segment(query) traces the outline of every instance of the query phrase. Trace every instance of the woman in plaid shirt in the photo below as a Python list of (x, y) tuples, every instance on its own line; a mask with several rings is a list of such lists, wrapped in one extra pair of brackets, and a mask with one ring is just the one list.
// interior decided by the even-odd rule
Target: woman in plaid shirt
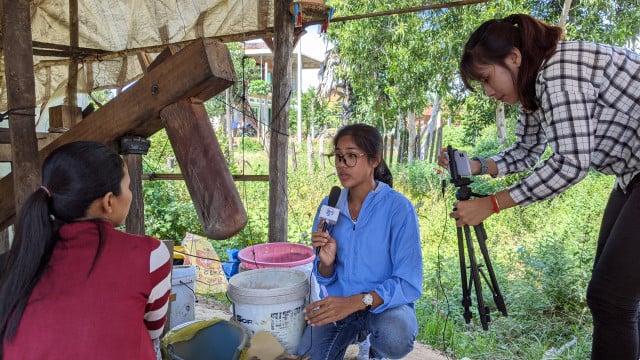
[[(615, 174), (616, 182), (604, 212), (592, 276), (587, 292), (587, 300), (592, 313), (594, 326), (592, 350), (592, 359), (639, 359), (640, 260), (640, 189), (633, 191), (640, 178), (640, 55), (619, 47), (580, 41), (564, 41), (562, 28), (548, 25), (528, 15), (514, 14), (505, 18), (486, 21), (472, 34), (465, 46), (460, 65), (461, 77), (466, 87), (473, 91), (472, 82), (479, 82), (488, 96), (509, 104), (520, 104), (520, 115), (516, 128), (517, 140), (511, 147), (490, 158), (472, 158), (471, 173), (498, 176), (533, 169), (522, 181), (502, 191), (487, 197), (458, 202), (450, 217), (457, 219), (457, 225), (477, 225), (492, 214), (517, 205), (524, 206), (536, 201), (551, 198), (584, 178), (591, 166), (604, 174)], [(537, 164), (548, 146), (551, 150), (551, 157)], [(439, 165), (448, 166), (444, 151), (439, 156)]]

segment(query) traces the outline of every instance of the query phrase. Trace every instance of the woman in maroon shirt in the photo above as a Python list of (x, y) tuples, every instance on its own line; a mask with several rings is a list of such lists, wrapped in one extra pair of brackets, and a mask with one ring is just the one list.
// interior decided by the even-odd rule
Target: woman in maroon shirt
[(5, 257), (0, 281), (0, 359), (157, 359), (151, 340), (160, 337), (165, 321), (169, 294), (171, 265), (168, 250), (160, 241), (150, 237), (127, 234), (114, 228), (124, 223), (131, 203), (130, 178), (125, 164), (119, 155), (103, 144), (95, 142), (76, 142), (64, 145), (52, 152), (43, 164), (43, 185), (28, 198), (18, 215), (12, 248)]

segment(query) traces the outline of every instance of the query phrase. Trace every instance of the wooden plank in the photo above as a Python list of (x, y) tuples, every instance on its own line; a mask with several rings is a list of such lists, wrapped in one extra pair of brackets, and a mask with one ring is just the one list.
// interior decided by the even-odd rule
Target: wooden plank
[(239, 232), (247, 224), (247, 215), (229, 170), (205, 108), (202, 103), (193, 104), (188, 100), (182, 100), (168, 106), (161, 111), (161, 117), (165, 123), (166, 132), (173, 148), (195, 208), (206, 236), (213, 239), (227, 239)]
[[(156, 66), (146, 75), (121, 94), (40, 150), (39, 154), (41, 162), (51, 151), (64, 144), (79, 140), (90, 140), (110, 143), (125, 135), (135, 135), (148, 137), (163, 127), (158, 114), (164, 107), (181, 99), (191, 99), (195, 101), (204, 101), (221, 92), (233, 84), (235, 80), (235, 74), (228, 48), (221, 41), (206, 39), (197, 39), (177, 53)], [(12, 173), (0, 179), (0, 229), (4, 228), (14, 212)]]

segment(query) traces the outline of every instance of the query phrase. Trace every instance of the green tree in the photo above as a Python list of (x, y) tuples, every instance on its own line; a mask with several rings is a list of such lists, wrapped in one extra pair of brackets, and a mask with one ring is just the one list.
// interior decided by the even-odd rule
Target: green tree
[[(419, 111), (429, 103), (435, 93), (442, 101), (444, 118), (456, 117), (460, 124), (474, 129), (472, 133), (495, 122), (495, 107), (487, 97), (469, 97), (458, 78), (458, 63), (463, 46), (470, 34), (483, 22), (490, 19), (504, 17), (513, 13), (528, 13), (550, 23), (558, 24), (565, 0), (501, 0), (465, 6), (431, 10), (415, 13), (375, 17), (332, 24), (329, 30), (329, 36), (337, 45), (341, 61), (340, 76), (350, 82), (357, 97), (356, 118), (386, 129), (395, 125), (397, 114), (402, 114), (409, 110)], [(588, 40), (623, 45), (634, 42), (640, 33), (640, 18), (639, 3), (634, 0), (585, 0), (573, 2), (569, 12), (566, 26), (567, 40)], [(347, 0), (336, 0), (330, 4), (336, 8), (336, 13), (345, 16), (422, 5), (416, 1), (375, 0), (355, 3)], [(515, 115), (515, 107), (508, 107), (507, 114)]]

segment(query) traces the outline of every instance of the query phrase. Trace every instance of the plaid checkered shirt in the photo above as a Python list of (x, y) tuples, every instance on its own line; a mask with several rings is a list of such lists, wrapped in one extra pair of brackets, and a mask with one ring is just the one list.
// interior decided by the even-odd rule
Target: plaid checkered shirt
[[(512, 146), (492, 157), (497, 164), (499, 176), (534, 168), (520, 183), (510, 186), (509, 192), (514, 201), (522, 206), (557, 195), (586, 176), (590, 167), (606, 174), (616, 175), (616, 185), (624, 191), (632, 178), (640, 172), (640, 55), (622, 48), (586, 42), (560, 42), (554, 55), (540, 67), (536, 81), (536, 96), (541, 108), (532, 112), (521, 109), (516, 129), (517, 140)], [(548, 145), (552, 154), (546, 161), (539, 162)]]

